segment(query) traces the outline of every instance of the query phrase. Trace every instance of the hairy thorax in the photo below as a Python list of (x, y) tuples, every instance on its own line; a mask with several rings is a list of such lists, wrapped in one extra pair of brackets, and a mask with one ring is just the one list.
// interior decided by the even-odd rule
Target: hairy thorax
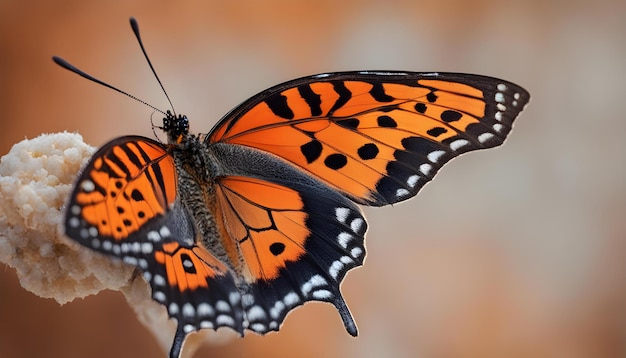
[(192, 219), (197, 242), (201, 243), (205, 248), (210, 250), (216, 257), (235, 271), (240, 271), (242, 259), (236, 249), (236, 243), (230, 239), (220, 220), (214, 216), (220, 212), (218, 206), (215, 193), (215, 181), (219, 171), (215, 161), (205, 144), (196, 136), (189, 135), (181, 144), (172, 145), (172, 152), (178, 171), (178, 199)]

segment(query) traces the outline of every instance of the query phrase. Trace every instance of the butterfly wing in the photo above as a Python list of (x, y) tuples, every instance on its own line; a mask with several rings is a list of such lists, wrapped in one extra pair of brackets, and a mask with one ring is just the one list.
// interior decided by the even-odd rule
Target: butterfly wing
[(511, 129), (513, 121), (529, 100), (529, 94), (519, 86), (503, 80), (477, 75), (445, 73), (359, 72), (345, 72), (318, 75), (294, 80), (271, 88), (249, 99), (223, 118), (207, 137), (207, 141), (242, 145), (273, 153), (315, 176), (360, 204), (379, 206), (395, 203), (413, 197), (438, 171), (449, 160), (465, 152), (501, 145)]
[(96, 152), (78, 179), (67, 207), (65, 226), (67, 236), (92, 249), (121, 259), (140, 268), (151, 286), (153, 299), (166, 306), (170, 317), (177, 318), (178, 328), (171, 356), (177, 357), (186, 334), (201, 328), (215, 328), (226, 325), (243, 334), (243, 313), (238, 289), (231, 271), (203, 247), (199, 245), (195, 227), (188, 212), (178, 200), (177, 190), (177, 172), (173, 158), (162, 144), (143, 137), (122, 137), (108, 143)]
[(307, 301), (313, 300), (330, 302), (337, 308), (349, 333), (356, 336), (357, 329), (339, 290), (340, 282), (348, 270), (362, 264), (365, 255), (364, 240), (367, 225), (359, 208), (344, 196), (281, 159), (255, 149), (219, 143), (208, 148), (219, 161), (222, 172), (216, 179), (217, 217), (224, 240), (236, 243), (242, 260), (240, 289), (247, 328), (261, 334), (278, 329), (288, 312)]
[[(71, 197), (66, 216), (66, 234), (83, 245), (138, 266), (151, 285), (153, 298), (167, 307), (169, 315), (178, 320), (178, 329), (170, 355), (178, 356), (186, 334), (202, 328), (230, 327), (243, 334), (244, 327), (262, 334), (278, 328), (292, 308), (312, 300), (334, 303), (349, 333), (356, 336), (357, 329), (338, 288), (348, 269), (361, 265), (365, 256), (364, 237), (368, 225), (355, 203), (378, 206), (399, 202), (415, 195), (446, 162), (464, 152), (500, 145), (509, 133), (512, 123), (529, 99), (527, 91), (509, 82), (475, 75), (384, 72), (351, 72), (313, 76), (284, 83), (254, 96), (223, 118), (206, 138), (202, 149), (197, 142), (177, 143), (176, 149), (192, 156), (190, 163), (206, 163), (209, 167), (187, 168), (197, 181), (208, 173), (207, 184), (216, 195), (205, 203), (183, 202), (178, 193), (178, 169), (167, 146), (142, 137), (121, 137), (100, 148), (81, 175)], [(207, 241), (197, 231), (199, 222), (189, 208), (211, 202), (206, 208), (213, 215), (226, 257), (216, 258), (202, 243)]]

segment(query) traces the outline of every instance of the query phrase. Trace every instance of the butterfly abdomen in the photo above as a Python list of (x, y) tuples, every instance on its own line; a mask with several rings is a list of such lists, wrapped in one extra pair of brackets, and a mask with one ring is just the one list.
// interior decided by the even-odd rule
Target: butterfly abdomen
[(205, 248), (211, 248), (212, 253), (232, 270), (240, 272), (241, 264), (241, 258), (233, 244), (228, 240), (224, 238), (224, 234), (217, 223), (220, 218), (216, 219), (217, 206), (215, 192), (215, 178), (218, 171), (214, 159), (210, 157), (205, 145), (193, 136), (187, 136), (186, 140), (177, 145), (173, 145), (170, 150), (178, 171), (178, 200), (192, 219), (196, 231), (197, 239)]

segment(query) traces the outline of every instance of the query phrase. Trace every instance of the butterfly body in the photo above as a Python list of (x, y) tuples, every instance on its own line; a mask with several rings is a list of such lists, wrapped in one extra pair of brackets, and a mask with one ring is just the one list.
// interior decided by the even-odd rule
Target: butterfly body
[(167, 114), (162, 127), (168, 137), (168, 144), (137, 136), (122, 137), (105, 144), (84, 168), (71, 195), (66, 216), (66, 235), (86, 246), (137, 266), (152, 287), (152, 298), (163, 305), (179, 324), (171, 354), (178, 357), (185, 335), (204, 328), (230, 327), (243, 335), (245, 328), (261, 334), (278, 330), (286, 315), (294, 308), (308, 301), (330, 301), (337, 309), (349, 334), (356, 335), (358, 331), (339, 289), (347, 271), (362, 264), (365, 256), (364, 238), (368, 226), (358, 205), (384, 206), (412, 198), (448, 160), (468, 151), (501, 145), (511, 129), (512, 122), (530, 98), (527, 92), (517, 85), (494, 78), (466, 74), (385, 72), (347, 72), (312, 76), (290, 81), (257, 94), (229, 113), (205, 136), (190, 135), (186, 117)]

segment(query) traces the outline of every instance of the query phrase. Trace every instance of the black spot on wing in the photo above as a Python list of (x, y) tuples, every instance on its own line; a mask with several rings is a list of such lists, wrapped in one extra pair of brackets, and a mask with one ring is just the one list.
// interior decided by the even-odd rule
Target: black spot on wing
[(426, 104), (422, 103), (418, 103), (415, 105), (415, 109), (418, 113), (423, 114), (426, 112), (427, 108)]
[(279, 242), (274, 242), (276, 243), (272, 243), (269, 248), (271, 253), (275, 256), (277, 256), (283, 253), (285, 249), (285, 245), (283, 243)]
[(322, 144), (317, 140), (314, 139), (309, 142), (305, 144), (300, 147), (301, 152), (305, 157), (309, 164), (313, 162), (319, 158), (322, 152), (323, 148)]
[(330, 110), (328, 115), (331, 115), (336, 110), (342, 107), (351, 99), (352, 95), (350, 91), (345, 85), (343, 81), (332, 81), (333, 88), (339, 97), (334, 104)]
[(330, 169), (337, 170), (343, 168), (347, 163), (347, 158), (345, 155), (338, 153), (328, 155), (323, 163)]
[(377, 118), (377, 122), (378, 126), (386, 128), (396, 128), (397, 126), (397, 122), (391, 117), (387, 115), (382, 115)]
[(144, 196), (143, 195), (139, 190), (135, 189), (133, 189), (132, 193), (131, 191), (131, 196), (133, 200), (138, 202), (144, 200)]
[(345, 119), (337, 120), (336, 123), (342, 127), (352, 129), (357, 129), (360, 123), (359, 119), (355, 118), (347, 118), (349, 119)]
[(443, 127), (435, 127), (433, 128), (428, 130), (427, 133), (429, 135), (433, 137), (437, 137), (447, 132), (447, 129)]
[(287, 101), (287, 97), (281, 94), (277, 94), (269, 97), (265, 101), (265, 102), (273, 113), (278, 116), (287, 119), (294, 119), (294, 114), (289, 106)]
[(426, 97), (426, 98), (428, 101), (428, 102), (432, 103), (436, 101), (438, 97), (434, 92), (430, 92)]
[(297, 88), (300, 95), (305, 101), (310, 108), (312, 116), (318, 116), (322, 115), (321, 102), (321, 96), (315, 93), (307, 83)]
[(413, 136), (402, 139), (401, 143), (405, 149), (409, 151), (426, 155), (432, 152), (441, 148), (439, 143), (435, 143), (424, 138), (420, 137)]
[(442, 112), (440, 117), (444, 122), (448, 123), (452, 122), (457, 121), (462, 118), (462, 114), (460, 112), (452, 110), (446, 110)]
[(372, 88), (369, 93), (376, 101), (385, 103), (393, 101), (395, 98), (390, 96), (385, 93), (382, 83), (372, 83)]
[(366, 160), (374, 159), (378, 154), (379, 153), (379, 149), (376, 144), (372, 143), (367, 143), (359, 148), (357, 151), (358, 154), (361, 159)]

